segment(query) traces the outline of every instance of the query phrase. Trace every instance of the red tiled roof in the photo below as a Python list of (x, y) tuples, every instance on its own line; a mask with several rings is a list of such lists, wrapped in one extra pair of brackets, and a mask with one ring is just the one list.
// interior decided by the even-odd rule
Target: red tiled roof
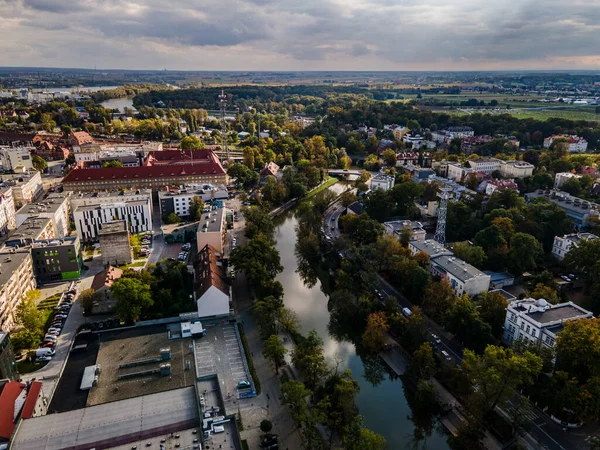
[(198, 301), (211, 286), (214, 286), (226, 295), (229, 295), (230, 291), (229, 283), (224, 279), (224, 272), (223, 267), (217, 265), (218, 258), (217, 255), (218, 251), (213, 247), (207, 244), (199, 251), (195, 267), (196, 274), (196, 278), (198, 281), (196, 293)]
[(25, 384), (13, 381), (10, 381), (4, 385), (1, 393), (0, 394), (0, 438), (10, 439), (15, 427), (14, 406), (16, 400), (26, 386)]
[(225, 171), (220, 164), (211, 162), (203, 164), (184, 164), (168, 166), (123, 167), (113, 168), (83, 169), (74, 169), (62, 179), (62, 183), (89, 181), (112, 180), (125, 180), (165, 177), (196, 176), (215, 174), (216, 175), (224, 175)]
[(26, 400), (23, 407), (21, 414), (21, 418), (26, 419), (31, 418), (37, 402), (39, 394), (41, 390), (42, 386), (41, 382), (34, 381), (30, 385)]
[(77, 143), (77, 145), (81, 145), (86, 143), (90, 143), (94, 141), (93, 139), (87, 132), (83, 131), (78, 131), (80, 132), (71, 132), (69, 139)]
[(105, 286), (109, 287), (117, 280), (122, 276), (123, 272), (122, 270), (116, 267), (109, 266), (103, 271), (97, 274), (94, 278), (92, 283), (91, 288), (95, 291)]

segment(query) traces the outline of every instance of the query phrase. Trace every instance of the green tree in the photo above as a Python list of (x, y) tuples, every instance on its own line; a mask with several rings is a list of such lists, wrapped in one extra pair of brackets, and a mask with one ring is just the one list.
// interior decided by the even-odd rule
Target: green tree
[(40, 171), (38, 172), (43, 172), (48, 168), (47, 163), (44, 159), (37, 155), (32, 156), (32, 164), (35, 170)]
[(289, 408), (295, 423), (301, 425), (309, 421), (310, 417), (308, 413), (307, 398), (312, 395), (311, 391), (305, 387), (304, 383), (294, 380), (288, 380), (283, 383), (281, 387), (281, 402)]
[(447, 315), (446, 326), (447, 330), (455, 334), (456, 338), (468, 348), (472, 349), (478, 352), (483, 352), (487, 345), (493, 343), (494, 339), (491, 333), (491, 326), (482, 320), (479, 313), (472, 302), (466, 294), (457, 298), (452, 308)]
[(434, 281), (428, 285), (423, 294), (422, 307), (425, 313), (434, 320), (439, 323), (443, 322), (446, 315), (451, 309), (455, 301), (455, 295), (450, 283), (446, 280), (441, 280), (438, 282)]
[(510, 189), (505, 189), (507, 190), (496, 191), (491, 195), (486, 207), (487, 212), (497, 209), (502, 208), (506, 209), (523, 207), (525, 204), (524, 198), (520, 196), (518, 192)]
[(432, 346), (427, 342), (425, 342), (413, 353), (413, 357), (411, 361), (411, 372), (419, 379), (424, 380), (428, 380), (435, 374), (436, 366)]
[(105, 161), (102, 165), (103, 168), (119, 168), (124, 167), (124, 164), (121, 162), (117, 160), (111, 160), (109, 161)]
[(397, 161), (396, 157), (396, 153), (394, 150), (390, 149), (386, 149), (383, 153), (383, 159), (386, 165), (390, 167), (395, 167)]
[(353, 203), (357, 201), (358, 197), (351, 191), (347, 191), (341, 194), (341, 202), (342, 206), (346, 207), (350, 206)]
[(243, 214), (246, 222), (245, 235), (248, 239), (252, 239), (258, 235), (262, 235), (272, 240), (275, 228), (271, 217), (267, 209), (257, 206), (252, 206), (243, 209)]
[(173, 212), (168, 215), (163, 217), (163, 222), (166, 224), (174, 224), (182, 222), (182, 219), (177, 214)]
[(277, 374), (279, 374), (279, 369), (285, 365), (285, 354), (289, 351), (284, 347), (280, 338), (276, 335), (272, 335), (264, 341), (263, 346), (263, 355), (272, 362), (275, 368)]
[(262, 420), (260, 424), (260, 428), (263, 433), (267, 434), (272, 430), (273, 426), (272, 422), (269, 420), (266, 419)]
[(23, 329), (11, 333), (11, 343), (16, 354), (24, 350), (32, 349), (38, 346), (41, 341), (42, 337), (42, 331), (38, 330)]
[(180, 145), (180, 149), (185, 150), (198, 150), (203, 149), (207, 146), (197, 137), (193, 136), (185, 136), (181, 141)]
[(536, 355), (527, 351), (522, 355), (518, 355), (509, 349), (491, 345), (486, 347), (485, 352), (479, 356), (469, 349), (465, 350), (462, 366), (471, 384), (477, 388), (473, 394), (476, 399), (475, 403), (481, 406), (483, 415), (487, 415), (493, 411), (495, 407), (501, 405), (514, 395), (514, 390), (532, 384), (542, 368), (542, 359)]
[(154, 303), (151, 295), (150, 286), (141, 282), (142, 281), (132, 278), (122, 278), (114, 282), (110, 289), (112, 295), (117, 299), (116, 308), (117, 315), (127, 322), (132, 322), (136, 320), (144, 310), (151, 307)]
[(556, 289), (543, 283), (536, 283), (534, 290), (530, 293), (530, 297), (536, 299), (543, 299), (547, 300), (550, 304), (556, 304), (560, 302), (560, 298)]
[(479, 295), (479, 311), (482, 319), (490, 325), (492, 333), (499, 340), (502, 336), (508, 302), (504, 296), (496, 292), (485, 292)]
[(389, 327), (386, 316), (384, 312), (370, 313), (367, 319), (367, 323), (365, 331), (362, 338), (364, 344), (373, 351), (377, 352), (381, 350), (385, 342), (386, 333), (389, 329)]
[(235, 163), (228, 168), (227, 173), (229, 177), (233, 178), (247, 190), (252, 188), (258, 185), (260, 178), (259, 174), (255, 171), (243, 164)]
[(44, 313), (38, 309), (36, 302), (42, 294), (39, 290), (33, 290), (28, 292), (18, 305), (16, 311), (16, 319), (18, 323), (28, 330), (33, 331), (42, 331), (44, 324)]
[(473, 245), (466, 241), (461, 242), (457, 242), (453, 244), (453, 251), (456, 257), (457, 257), (476, 267), (481, 268), (486, 260), (487, 258), (484, 250), (482, 247)]
[(204, 203), (201, 197), (194, 196), (191, 201), (189, 207), (189, 216), (192, 221), (199, 221), (202, 216), (202, 212), (204, 207)]
[(303, 373), (306, 384), (309, 389), (315, 389), (318, 385), (318, 383), (328, 370), (323, 353), (323, 342), (315, 330), (311, 330), (307, 336), (300, 339), (292, 353), (292, 360), (294, 365)]
[(585, 382), (590, 378), (600, 376), (600, 320), (595, 318), (564, 322), (564, 328), (558, 336), (556, 344), (556, 349), (558, 369), (566, 371), (572, 376), (576, 376), (580, 382)]
[(95, 290), (90, 288), (85, 290), (80, 293), (79, 298), (80, 303), (82, 306), (86, 315), (92, 314), (93, 305), (95, 298)]
[(380, 158), (376, 155), (368, 155), (363, 164), (364, 168), (369, 171), (375, 172), (379, 171), (381, 167), (381, 163)]
[(234, 248), (231, 252), (230, 258), (230, 262), (236, 269), (242, 271), (250, 283), (255, 286), (260, 286), (273, 279), (277, 274), (283, 270), (280, 262), (280, 258), (278, 250), (272, 246), (271, 242), (263, 235), (259, 234), (248, 241), (247, 245)]
[(528, 271), (532, 271), (536, 269), (538, 265), (538, 261), (543, 257), (543, 250), (541, 244), (531, 235), (524, 233), (515, 233), (510, 240), (510, 248), (509, 255), (513, 272), (517, 277)]

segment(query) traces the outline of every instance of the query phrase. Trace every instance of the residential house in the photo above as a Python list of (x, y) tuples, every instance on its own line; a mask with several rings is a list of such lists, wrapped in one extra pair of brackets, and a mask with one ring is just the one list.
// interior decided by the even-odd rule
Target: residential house
[(485, 190), (486, 195), (490, 196), (495, 192), (509, 189), (514, 191), (519, 192), (518, 186), (513, 180), (501, 179), (496, 180), (495, 178), (491, 180), (487, 181), (486, 185)]
[(33, 170), (25, 173), (15, 174), (2, 174), (0, 177), (0, 187), (5, 186), (11, 187), (15, 205), (20, 208), (25, 203), (34, 201), (36, 199), (43, 193), (43, 185), (40, 172)]
[(395, 221), (391, 221), (382, 223), (387, 234), (391, 234), (400, 239), (403, 231), (406, 230), (410, 230), (411, 234), (410, 236), (410, 240), (424, 241), (426, 236), (426, 231), (425, 231), (421, 222), (406, 220), (399, 220)]
[(527, 298), (527, 299), (513, 301), (508, 305), (504, 327), (504, 342), (509, 345), (518, 340), (524, 340), (531, 344), (542, 346), (548, 348), (555, 348), (557, 337), (564, 328), (565, 322), (593, 317), (592, 313), (571, 302), (553, 305), (542, 299)]
[(583, 233), (569, 234), (565, 235), (561, 237), (559, 236), (555, 236), (553, 244), (552, 253), (557, 259), (561, 260), (565, 257), (572, 247), (577, 247), (581, 241), (586, 240), (593, 240), (598, 238), (597, 236), (591, 233), (581, 232)]
[(114, 311), (117, 300), (112, 295), (110, 289), (114, 282), (121, 278), (123, 271), (116, 267), (109, 265), (101, 272), (95, 275), (91, 287), (94, 291), (94, 296), (93, 300), (92, 313), (95, 314), (108, 313)]
[(4, 244), (8, 247), (23, 247), (31, 244), (35, 241), (40, 240), (53, 239), (57, 237), (55, 233), (55, 227), (52, 219), (48, 217), (34, 216), (33, 215), (26, 218), (14, 231), (10, 233)]
[(28, 218), (33, 216), (40, 217), (51, 218), (54, 229), (54, 236), (61, 238), (69, 235), (70, 220), (69, 207), (69, 193), (56, 193), (36, 203), (27, 203), (16, 212), (16, 226), (18, 227)]
[(453, 137), (450, 138), (465, 138), (474, 136), (474, 132), (473, 128), (466, 126), (451, 126), (453, 127), (449, 127), (445, 130)]
[(198, 307), (198, 316), (201, 318), (224, 317), (229, 315), (231, 307), (231, 287), (227, 280), (222, 260), (222, 253), (209, 244), (202, 246), (197, 256), (194, 266), (194, 270), (195, 278), (194, 282), (195, 290), (195, 297)]
[(277, 177), (279, 170), (280, 169), (278, 165), (273, 162), (268, 162), (270, 163), (266, 163), (263, 169), (261, 169), (260, 174), (263, 178), (264, 177), (270, 176)]
[(475, 170), (471, 168), (468, 168), (457, 162), (447, 162), (447, 177), (452, 180), (460, 182), (464, 180), (468, 175), (475, 172)]
[(566, 138), (568, 145), (568, 151), (572, 153), (578, 153), (585, 152), (587, 149), (588, 143), (585, 139), (575, 135), (554, 135), (545, 139), (543, 144), (544, 148), (549, 148), (554, 140), (561, 138)]
[(67, 141), (72, 147), (80, 147), (85, 144), (93, 143), (94, 139), (85, 131), (81, 131), (77, 132), (71, 131), (68, 136)]
[(386, 191), (390, 190), (394, 186), (395, 178), (394, 176), (387, 175), (379, 173), (370, 179), (370, 186), (371, 190), (376, 190), (380, 189)]

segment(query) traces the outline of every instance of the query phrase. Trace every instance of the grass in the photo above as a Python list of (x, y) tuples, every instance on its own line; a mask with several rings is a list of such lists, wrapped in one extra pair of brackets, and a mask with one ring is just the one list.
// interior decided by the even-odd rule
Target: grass
[(27, 359), (17, 362), (17, 369), (19, 374), (24, 374), (33, 372), (38, 370), (44, 367), (48, 362), (46, 361), (32, 362)]
[[(596, 114), (592, 112), (583, 111), (579, 109), (558, 109), (534, 111), (529, 111), (518, 109), (508, 109), (510, 110), (494, 111), (479, 110), (474, 112), (485, 114), (485, 113), (494, 114), (509, 114), (520, 119), (530, 118), (543, 121), (553, 118), (558, 118), (572, 120), (582, 120), (596, 122), (600, 122), (600, 114)], [(459, 116), (469, 115), (473, 113), (459, 110), (445, 110), (444, 113)]]
[(253, 362), (252, 354), (250, 351), (249, 346), (247, 342), (244, 330), (243, 324), (238, 323), (238, 328), (240, 336), (246, 357), (246, 359), (251, 376), (254, 382), (256, 393), (258, 396), (261, 392), (261, 386), (260, 381), (257, 375)]
[(124, 270), (130, 268), (137, 267), (141, 267), (145, 266), (146, 262), (144, 261), (138, 261), (128, 264), (126, 264), (118, 266), (120, 269)]
[(57, 306), (59, 300), (61, 296), (61, 294), (56, 294), (43, 300), (37, 305), (38, 310), (48, 309), (52, 309)]
[(306, 199), (310, 198), (333, 185), (339, 181), (338, 179), (334, 177), (330, 177), (327, 181), (309, 192), (304, 198), (305, 199)]
[(247, 440), (243, 440), (241, 441), (242, 449), (245, 450), (249, 450), (249, 444), (248, 446)]

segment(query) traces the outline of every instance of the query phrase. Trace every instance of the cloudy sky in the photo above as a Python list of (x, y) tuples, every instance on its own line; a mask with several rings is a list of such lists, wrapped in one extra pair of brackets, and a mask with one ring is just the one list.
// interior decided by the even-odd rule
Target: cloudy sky
[(0, 66), (32, 66), (94, 68), (209, 70), (449, 70), (546, 69), (600, 69), (600, 0), (216, 0), (0, 0)]

